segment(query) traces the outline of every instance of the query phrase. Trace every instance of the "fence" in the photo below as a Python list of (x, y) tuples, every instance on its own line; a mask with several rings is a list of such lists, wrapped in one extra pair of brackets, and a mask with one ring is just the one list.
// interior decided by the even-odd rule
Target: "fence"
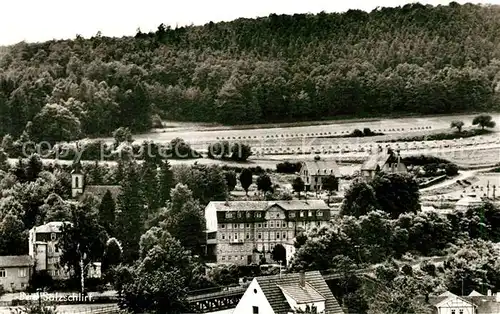
[(79, 314), (115, 314), (122, 313), (116, 304), (112, 305), (106, 305), (102, 306), (86, 307), (80, 308), (68, 306), (67, 312), (65, 308), (57, 308), (57, 313), (62, 314), (70, 313)]

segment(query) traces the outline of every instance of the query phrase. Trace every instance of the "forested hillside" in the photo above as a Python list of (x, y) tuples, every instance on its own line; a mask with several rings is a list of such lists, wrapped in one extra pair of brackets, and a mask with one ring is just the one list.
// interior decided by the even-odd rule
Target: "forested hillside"
[(143, 131), (151, 127), (151, 117), (157, 114), (165, 119), (219, 122), (230, 124), (319, 119), (341, 115), (358, 116), (418, 113), (427, 114), (500, 109), (497, 87), (500, 76), (500, 8), (495, 6), (457, 5), (433, 7), (416, 4), (397, 8), (384, 8), (368, 13), (361, 11), (349, 11), (343, 14), (330, 14), (281, 16), (275, 15), (257, 19), (240, 19), (235, 21), (174, 29), (161, 26), (153, 33), (138, 32), (135, 37), (108, 38), (98, 35), (89, 39), (80, 38), (32, 44), (20, 43), (10, 48), (0, 61), (0, 134), (20, 135), (30, 120), (29, 130), (34, 138), (66, 140), (82, 136), (107, 135), (119, 126), (128, 126), (135, 131)]

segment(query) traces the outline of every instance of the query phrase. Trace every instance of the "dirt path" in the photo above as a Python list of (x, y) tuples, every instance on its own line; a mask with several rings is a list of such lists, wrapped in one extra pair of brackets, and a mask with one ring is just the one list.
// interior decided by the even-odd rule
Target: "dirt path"
[(420, 192), (426, 192), (446, 187), (454, 184), (459, 180), (464, 180), (473, 177), (476, 173), (480, 171), (484, 171), (484, 169), (482, 170), (476, 170), (462, 171), (458, 176), (444, 181), (432, 186), (425, 188), (421, 189)]

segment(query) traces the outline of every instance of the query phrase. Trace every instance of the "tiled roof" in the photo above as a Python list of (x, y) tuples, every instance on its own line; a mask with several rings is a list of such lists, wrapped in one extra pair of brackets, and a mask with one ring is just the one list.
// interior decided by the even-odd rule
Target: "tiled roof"
[(0, 267), (5, 268), (10, 267), (14, 267), (29, 266), (33, 265), (33, 261), (29, 255), (18, 255), (14, 256), (0, 256)]
[(320, 159), (320, 160), (307, 161), (303, 161), (302, 163), (302, 167), (306, 167), (310, 175), (328, 175), (332, 174), (337, 177), (340, 177), (341, 175), (340, 171), (337, 164), (334, 160), (324, 160)]
[[(291, 309), (280, 287), (298, 284), (300, 273), (293, 273), (291, 274), (286, 274), (261, 277), (257, 277), (256, 279), (265, 296), (272, 308), (275, 314), (287, 314)], [(325, 299), (325, 314), (343, 314), (342, 310), (319, 271), (305, 272), (305, 282), (313, 288)]]
[(121, 186), (117, 185), (87, 185), (89, 186), (85, 186), (84, 192), (82, 196), (82, 198), (84, 198), (89, 195), (93, 195), (97, 197), (98, 199), (102, 200), (102, 199), (108, 190), (109, 190), (114, 200), (116, 201), (118, 196), (121, 192)]
[[(272, 202), (272, 201), (269, 203), (274, 203), (281, 207), (285, 210), (302, 210), (325, 209), (329, 209), (329, 208), (323, 200), (292, 200), (290, 201), (276, 201)], [(269, 205), (272, 206), (272, 204)]]
[(297, 304), (301, 304), (317, 302), (325, 301), (325, 298), (316, 291), (311, 285), (306, 283), (304, 287), (301, 287), (298, 282), (293, 284), (278, 285), (281, 290), (295, 300)]
[(292, 200), (290, 201), (227, 201), (229, 202), (221, 201), (213, 201), (209, 203), (216, 207), (216, 211), (266, 211), (270, 207), (274, 205), (280, 206), (282, 208), (286, 211), (289, 210), (306, 210), (329, 209), (325, 202), (321, 200)]
[(56, 233), (61, 232), (61, 230), (64, 224), (68, 224), (70, 222), (64, 222), (59, 221), (55, 222), (50, 222), (46, 224), (39, 226), (34, 227), (32, 230), (35, 229), (36, 232), (39, 233)]

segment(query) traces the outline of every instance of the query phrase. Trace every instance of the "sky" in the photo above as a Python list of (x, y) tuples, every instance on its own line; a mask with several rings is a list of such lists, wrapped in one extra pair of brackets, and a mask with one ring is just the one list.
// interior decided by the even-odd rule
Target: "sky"
[[(146, 33), (156, 29), (162, 23), (173, 27), (192, 24), (201, 25), (208, 22), (229, 21), (240, 17), (253, 18), (263, 16), (267, 16), (272, 13), (282, 14), (330, 12), (343, 12), (349, 9), (358, 9), (370, 11), (377, 7), (391, 7), (403, 5), (413, 0), (388, 0), (174, 0), (144, 0), (138, 1), (122, 0), (4, 0), (0, 6), (0, 10), (3, 14), (0, 18), (0, 45), (9, 45), (22, 41), (37, 42), (55, 39), (75, 38), (77, 34), (87, 38), (93, 36), (99, 31), (105, 36), (117, 37), (135, 35), (137, 28)], [(480, 1), (458, 1), (458, 3), (483, 3), (500, 4), (500, 0)], [(447, 4), (451, 1), (427, 0), (420, 0), (422, 4)]]

